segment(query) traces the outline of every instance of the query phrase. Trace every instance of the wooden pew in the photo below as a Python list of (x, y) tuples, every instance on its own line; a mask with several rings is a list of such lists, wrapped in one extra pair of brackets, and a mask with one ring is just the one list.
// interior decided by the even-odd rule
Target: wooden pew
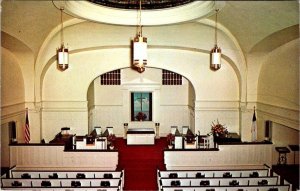
[(249, 169), (245, 170), (185, 170), (175, 170), (159, 171), (160, 175), (160, 177), (165, 178), (170, 177), (168, 176), (172, 173), (176, 173), (178, 176), (179, 177), (196, 177), (196, 173), (200, 173), (206, 177), (223, 177), (224, 174), (227, 173), (231, 174), (231, 177), (250, 177), (251, 174), (253, 174), (253, 172), (257, 172), (258, 176), (260, 177), (264, 177), (269, 176), (269, 169), (254, 169), (248, 170)]
[(41, 171), (15, 170), (11, 170), (10, 173), (10, 177), (15, 178), (22, 178), (20, 177), (24, 174), (28, 174), (32, 177), (30, 178), (49, 178), (49, 174), (51, 176), (53, 176), (53, 173), (56, 173), (58, 176), (58, 178), (77, 178), (76, 176), (79, 174), (84, 174), (86, 178), (105, 178), (104, 175), (108, 175), (111, 174), (113, 178), (121, 178), (123, 174), (123, 171)]
[[(43, 190), (48, 191), (119, 191), (121, 190), (117, 187), (101, 188), (94, 188), (86, 187), (82, 187), (80, 188), (42, 188), (42, 190), (38, 188), (22, 188), (22, 191), (24, 190), (37, 191), (45, 191)], [(10, 189), (6, 189), (9, 190), (20, 190), (20, 188), (8, 188)], [(4, 190), (6, 190), (5, 188)]]
[[(74, 189), (74, 186), (79, 186), (81, 187), (76, 187), (76, 191), (79, 188), (87, 188), (85, 190), (90, 190), (96, 188), (103, 190), (117, 190), (122, 191), (124, 186), (124, 170), (120, 171), (58, 171), (26, 170), (17, 170), (16, 168), (12, 168), (9, 173), (10, 176), (5, 175), (1, 176), (1, 188), (5, 190), (17, 190), (21, 188), (23, 190), (54, 190), (61, 189), (65, 191), (66, 189), (61, 188), (69, 188), (66, 190)], [(81, 184), (75, 185), (76, 182)]]
[[(22, 188), (53, 188), (79, 188), (83, 187), (90, 188), (109, 188), (111, 187), (120, 189), (122, 184), (121, 185), (121, 181), (119, 178), (109, 179), (102, 179), (104, 178), (98, 179), (68, 179), (70, 178), (62, 179), (27, 179), (14, 178), (10, 179), (1, 179), (1, 187), (4, 188)], [(12, 185), (17, 181), (22, 184), (18, 186), (16, 186)], [(45, 184), (48, 186), (44, 186), (42, 185), (46, 182), (50, 184)], [(78, 184), (73, 184), (75, 183), (80, 183)], [(104, 183), (109, 183), (107, 184), (102, 184)]]
[(174, 181), (179, 181), (181, 186), (196, 186), (205, 185), (205, 182), (209, 182), (208, 186), (230, 186), (230, 182), (236, 181), (240, 184), (239, 185), (245, 186), (254, 185), (259, 185), (259, 182), (267, 181), (267, 185), (278, 185), (278, 177), (260, 177), (256, 178), (244, 177), (235, 177), (233, 178), (161, 178), (160, 181), (160, 185), (163, 186), (172, 186), (172, 182), (174, 186)]
[(160, 191), (235, 191), (239, 190), (248, 191), (268, 191), (271, 189), (277, 188), (278, 190), (279, 191), (289, 191), (289, 185), (270, 185), (266, 186), (242, 186), (228, 187), (224, 186), (216, 187), (211, 186), (203, 187), (198, 186), (192, 187), (169, 187), (165, 186), (161, 188), (160, 187)]

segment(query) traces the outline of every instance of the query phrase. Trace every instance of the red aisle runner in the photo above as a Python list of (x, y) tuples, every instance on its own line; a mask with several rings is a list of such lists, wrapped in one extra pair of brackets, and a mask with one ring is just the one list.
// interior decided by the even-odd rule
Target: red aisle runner
[(116, 147), (119, 152), (119, 157), (118, 170), (125, 169), (125, 184), (124, 190), (158, 190), (157, 181), (157, 169), (165, 170), (165, 166), (163, 161), (163, 149), (167, 147), (167, 142), (165, 138), (161, 138), (156, 140), (155, 141), (155, 145), (141, 145), (135, 146), (131, 145), (127, 146), (126, 144), (126, 140), (122, 139), (117, 139), (116, 143)]

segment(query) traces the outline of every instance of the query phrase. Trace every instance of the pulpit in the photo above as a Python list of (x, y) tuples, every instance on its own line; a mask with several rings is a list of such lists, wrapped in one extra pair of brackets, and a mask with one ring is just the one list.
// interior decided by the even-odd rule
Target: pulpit
[(67, 150), (71, 150), (73, 147), (73, 136), (75, 135), (69, 134), (70, 128), (68, 127), (63, 127), (62, 129), (61, 127), (61, 132), (56, 135), (54, 139), (49, 142), (49, 144), (63, 144), (65, 145), (65, 149)]

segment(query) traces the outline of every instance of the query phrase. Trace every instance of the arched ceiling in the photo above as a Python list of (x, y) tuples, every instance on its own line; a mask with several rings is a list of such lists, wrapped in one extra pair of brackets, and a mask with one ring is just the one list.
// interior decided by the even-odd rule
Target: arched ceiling
[[(284, 35), (292, 34), (294, 38), (299, 38), (299, 1), (227, 1), (225, 2), (219, 2), (224, 4), (219, 14), (218, 21), (222, 25), (232, 33), (239, 43), (244, 53), (247, 54), (253, 50), (258, 51), (265, 51), (271, 49), (265, 47), (270, 45), (270, 42), (274, 45), (283, 43), (286, 39)], [(7, 34), (17, 39), (31, 49), (35, 57), (36, 57), (41, 46), (45, 39), (55, 27), (60, 26), (60, 13), (50, 0), (37, 1), (33, 0), (19, 1), (3, 0), (1, 4), (1, 30)], [(196, 16), (191, 13), (190, 20), (182, 20), (177, 22), (191, 22), (191, 20), (206, 18), (214, 20), (214, 15), (210, 12), (214, 7), (208, 6), (210, 9), (201, 16)], [(173, 10), (178, 9), (198, 2), (193, 2), (171, 8), (151, 10), (160, 13), (166, 10)], [(64, 14), (64, 21), (71, 19), (74, 17)], [(298, 31), (291, 33), (290, 29)], [(94, 4), (87, 1), (82, 1), (86, 3)], [(82, 2), (80, 1), (67, 1), (70, 2)], [(158, 20), (152, 22), (160, 22), (159, 18)], [(283, 31), (290, 31), (287, 34)], [(278, 42), (271, 42), (274, 40)], [(181, 12), (175, 12), (178, 14)]]

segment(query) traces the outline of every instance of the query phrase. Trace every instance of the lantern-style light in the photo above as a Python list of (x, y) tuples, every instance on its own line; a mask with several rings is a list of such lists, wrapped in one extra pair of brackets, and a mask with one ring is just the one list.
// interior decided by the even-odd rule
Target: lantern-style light
[(69, 61), (69, 56), (68, 47), (67, 49), (64, 45), (64, 41), (63, 26), (63, 12), (64, 8), (60, 8), (61, 14), (61, 44), (59, 48), (57, 50), (57, 68), (62, 71), (66, 71), (64, 70), (68, 69)]
[(145, 71), (145, 65), (147, 65), (147, 38), (142, 36), (142, 32), (141, 17), (141, 0), (139, 2), (139, 13), (138, 18), (139, 22), (137, 28), (137, 36), (134, 38), (133, 43), (133, 65), (137, 70), (137, 71), (141, 73)]
[(211, 59), (210, 68), (215, 71), (220, 69), (221, 67), (221, 49), (222, 48), (218, 47), (217, 42), (217, 18), (219, 9), (214, 10), (216, 11), (215, 28), (215, 45), (213, 49), (211, 51)]

